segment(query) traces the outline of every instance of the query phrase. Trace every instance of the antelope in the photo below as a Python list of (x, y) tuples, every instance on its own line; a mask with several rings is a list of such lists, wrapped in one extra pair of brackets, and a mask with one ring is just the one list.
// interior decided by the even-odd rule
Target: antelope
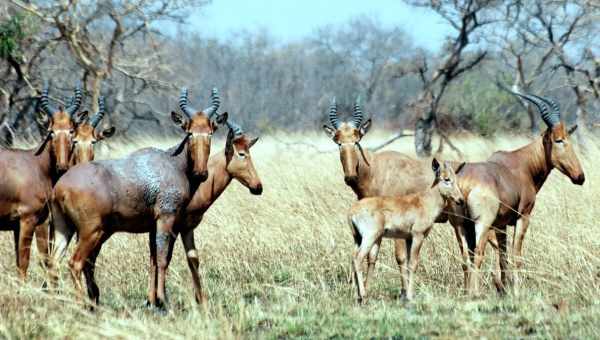
[[(91, 149), (91, 145), (80, 145), (75, 148), (76, 152), (72, 152), (74, 141), (83, 140), (83, 131), (90, 128), (82, 117), (88, 116), (86, 111), (79, 117), (75, 116), (82, 103), (82, 91), (77, 87), (69, 105), (64, 110), (61, 106), (57, 109), (51, 106), (49, 100), (49, 90), (47, 86), (43, 89), (40, 99), (40, 107), (48, 119), (48, 132), (42, 143), (37, 149), (31, 150), (14, 149), (10, 150), (0, 150), (0, 230), (13, 230), (18, 274), (21, 280), (25, 280), (29, 263), (31, 242), (35, 231), (37, 247), (43, 258), (43, 265), (48, 266), (48, 241), (47, 220), (49, 215), (47, 205), (53, 186), (61, 175), (73, 164), (87, 160), (78, 156), (81, 152), (90, 153), (82, 150)], [(93, 119), (96, 125), (102, 118), (105, 112), (99, 112)]]
[[(168, 261), (174, 240), (174, 228), (193, 193), (200, 183), (208, 178), (207, 165), (212, 133), (217, 129), (217, 123), (221, 124), (227, 120), (227, 114), (217, 115), (220, 102), (217, 89), (213, 89), (211, 96), (211, 105), (200, 112), (189, 107), (188, 91), (184, 87), (179, 98), (179, 105), (183, 115), (175, 112), (171, 113), (172, 120), (182, 128), (186, 135), (179, 144), (165, 151), (153, 148), (141, 149), (122, 159), (95, 161), (74, 167), (58, 181), (52, 193), (51, 204), (54, 228), (51, 236), (53, 240), (52, 262), (56, 263), (63, 255), (73, 234), (78, 232), (78, 241), (68, 265), (79, 300), (83, 298), (81, 276), (82, 271), (88, 284), (88, 296), (96, 305), (99, 300), (99, 290), (94, 280), (95, 261), (104, 242), (115, 232), (150, 233), (152, 241), (150, 247), (154, 255), (151, 266), (157, 267), (157, 304), (162, 305), (165, 300), (165, 280)], [(57, 273), (52, 273), (52, 281), (56, 285)]]
[[(513, 151), (500, 151), (492, 154), (486, 162), (466, 164), (458, 174), (458, 182), (466, 202), (466, 206), (452, 209), (456, 212), (448, 217), (456, 232), (462, 254), (466, 288), (472, 294), (478, 294), (479, 286), (479, 272), (483, 259), (486, 239), (496, 237), (499, 251), (497, 266), (500, 271), (500, 284), (496, 282), (498, 292), (504, 293), (506, 282), (506, 226), (515, 226), (515, 230), (512, 248), (516, 270), (522, 268), (522, 245), (529, 223), (530, 216), (535, 204), (536, 196), (550, 173), (555, 168), (568, 177), (575, 185), (582, 185), (586, 179), (584, 173), (569, 137), (577, 129), (576, 125), (569, 129), (561, 119), (560, 108), (553, 100), (537, 96), (509, 91), (515, 95), (534, 104), (540, 112), (543, 120), (548, 127), (537, 139), (525, 146)], [(518, 276), (515, 271), (512, 282), (518, 285)]]
[[(257, 142), (259, 138), (250, 139), (237, 124), (227, 121), (228, 131), (225, 149), (210, 157), (208, 164), (209, 178), (204, 182), (200, 184), (184, 211), (184, 218), (174, 231), (175, 236), (180, 233), (186, 255), (188, 264), (192, 277), (195, 299), (197, 303), (204, 304), (207, 299), (203, 292), (200, 274), (198, 270), (199, 266), (199, 259), (194, 240), (194, 230), (201, 222), (204, 214), (226, 189), (234, 178), (248, 189), (252, 195), (261, 195), (263, 189), (261, 181), (256, 171), (251, 157), (250, 148)], [(151, 262), (148, 296), (148, 305), (156, 305), (157, 295), (156, 254), (151, 246)], [(153, 235), (150, 232), (150, 244), (154, 244)], [(167, 253), (172, 254), (173, 242)], [(167, 260), (167, 267), (171, 258), (170, 255)]]
[(424, 240), (429, 233), (435, 221), (439, 219), (450, 200), (459, 205), (463, 203), (462, 193), (458, 187), (455, 173), (451, 165), (445, 161), (442, 165), (434, 158), (432, 162), (432, 167), (435, 178), (431, 187), (423, 192), (395, 197), (371, 197), (362, 199), (352, 205), (348, 213), (348, 221), (350, 225), (356, 246), (352, 258), (352, 267), (358, 294), (358, 303), (364, 303), (366, 295), (366, 288), (363, 282), (361, 265), (364, 259), (375, 245), (381, 243), (381, 239), (385, 237), (390, 238), (403, 239), (407, 241), (406, 257), (409, 263), (401, 268), (402, 281), (407, 290), (406, 298), (411, 301), (415, 295), (414, 274), (417, 269), (419, 261), (419, 253)]
[[(401, 153), (393, 151), (386, 151), (375, 153), (365, 150), (361, 147), (360, 142), (370, 129), (372, 122), (371, 118), (365, 121), (359, 100), (355, 100), (351, 121), (343, 123), (338, 116), (338, 110), (335, 98), (333, 98), (330, 105), (328, 116), (331, 126), (323, 125), (324, 132), (339, 146), (341, 164), (343, 169), (345, 182), (353, 191), (359, 200), (367, 197), (384, 196), (399, 196), (421, 192), (430, 187), (435, 178), (431, 172), (427, 162), (414, 159)], [(368, 255), (368, 269), (364, 285), (366, 290), (368, 282), (373, 274), (379, 251), (381, 239), (371, 249)], [(395, 239), (395, 258), (400, 269), (404, 266), (406, 259), (406, 245), (404, 239)], [(446, 217), (440, 216), (438, 222), (446, 222)], [(402, 290), (402, 295), (406, 294), (406, 286)]]

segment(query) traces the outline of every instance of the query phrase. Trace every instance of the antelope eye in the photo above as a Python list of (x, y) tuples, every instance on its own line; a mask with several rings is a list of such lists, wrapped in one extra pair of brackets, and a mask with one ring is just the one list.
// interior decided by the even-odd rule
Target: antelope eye
[(242, 159), (244, 159), (246, 156), (246, 154), (244, 153), (238, 153), (238, 157)]
[(562, 144), (564, 143), (564, 140), (560, 139), (556, 140), (555, 139), (555, 143)]

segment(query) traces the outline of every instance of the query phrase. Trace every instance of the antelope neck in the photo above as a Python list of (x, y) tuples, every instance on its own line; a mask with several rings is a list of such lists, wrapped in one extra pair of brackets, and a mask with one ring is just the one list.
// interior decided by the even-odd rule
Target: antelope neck
[(227, 170), (227, 161), (224, 149), (215, 155), (210, 157), (208, 163), (208, 169), (209, 177), (202, 183), (201, 183), (195, 192), (192, 199), (189, 204), (187, 210), (189, 212), (200, 210), (204, 211), (209, 208), (212, 204), (224, 191), (231, 182), (232, 177)]

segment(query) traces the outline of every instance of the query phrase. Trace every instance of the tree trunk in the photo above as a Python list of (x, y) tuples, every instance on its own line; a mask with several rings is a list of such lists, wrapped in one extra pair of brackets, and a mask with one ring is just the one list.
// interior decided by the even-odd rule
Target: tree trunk
[(98, 111), (98, 98), (100, 97), (101, 85), (102, 78), (99, 74), (93, 73), (91, 78), (90, 85), (90, 90), (91, 100), (90, 104), (91, 110), (90, 114), (92, 115), (96, 112)]
[(414, 140), (416, 153), (418, 157), (428, 157), (431, 155), (432, 147), (432, 138), (434, 130), (434, 119), (435, 115), (433, 112), (429, 112), (428, 114), (421, 117), (417, 120), (415, 128), (415, 138)]
[(536, 120), (537, 115), (532, 106), (528, 104), (526, 107), (527, 107), (527, 112), (529, 119), (529, 129), (531, 133), (532, 134), (536, 134), (538, 133), (538, 129), (537, 118)]

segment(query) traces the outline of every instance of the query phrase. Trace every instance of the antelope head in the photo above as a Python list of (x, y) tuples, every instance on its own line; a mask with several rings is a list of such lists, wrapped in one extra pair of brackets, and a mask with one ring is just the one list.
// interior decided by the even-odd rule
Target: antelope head
[(81, 105), (83, 97), (81, 90), (78, 85), (74, 90), (74, 94), (67, 108), (60, 106), (57, 109), (51, 106), (49, 100), (49, 90), (47, 84), (43, 90), (40, 99), (40, 107), (46, 115), (48, 119), (48, 125), (46, 137), (35, 153), (37, 155), (41, 154), (47, 146), (50, 148), (50, 154), (58, 173), (62, 173), (68, 170), (72, 147), (73, 137), (75, 130), (76, 119), (75, 115), (78, 111)]
[[(451, 165), (447, 162), (439, 163), (436, 158), (433, 158), (432, 163), (432, 170), (434, 171), (435, 177), (432, 187), (433, 188), (437, 186), (441, 196), (447, 201), (451, 201), (460, 206), (464, 203), (464, 197), (458, 185), (455, 171)], [(457, 171), (459, 171), (465, 163), (461, 163), (458, 167)]]
[(208, 169), (207, 164), (210, 153), (211, 139), (212, 135), (217, 129), (217, 123), (222, 124), (227, 120), (227, 113), (219, 115), (217, 111), (220, 105), (220, 99), (217, 89), (213, 88), (211, 95), (211, 105), (205, 109), (200, 111), (191, 108), (188, 99), (188, 90), (183, 87), (179, 99), (179, 106), (183, 115), (172, 111), (172, 120), (182, 128), (186, 135), (178, 147), (172, 155), (175, 156), (182, 152), (187, 144), (188, 156), (192, 164), (191, 168), (192, 174), (202, 181), (208, 179)]
[(369, 130), (371, 126), (371, 118), (363, 123), (363, 114), (358, 97), (355, 103), (351, 122), (341, 122), (337, 114), (337, 106), (335, 98), (333, 98), (329, 110), (329, 120), (332, 126), (324, 125), (323, 128), (328, 136), (339, 146), (340, 156), (345, 178), (345, 182), (349, 185), (357, 184), (358, 178), (358, 173), (359, 157), (363, 157), (368, 166), (368, 162), (360, 143), (361, 139)]
[(258, 137), (251, 139), (243, 132), (240, 126), (232, 122), (227, 121), (226, 123), (229, 128), (227, 138), (225, 151), (226, 159), (226, 168), (228, 173), (234, 178), (249, 189), (252, 194), (257, 195), (261, 195), (263, 190), (262, 184), (252, 161), (250, 152), (250, 148), (258, 141)]
[(565, 124), (561, 119), (561, 114), (559, 105), (554, 101), (550, 99), (534, 95), (524, 94), (514, 92), (512, 93), (534, 104), (541, 114), (542, 119), (549, 128), (543, 134), (543, 141), (545, 156), (550, 169), (555, 168), (571, 179), (572, 183), (579, 185), (583, 184), (585, 180), (585, 176), (582, 168), (569, 137), (577, 129), (577, 124), (568, 129)]
[(88, 115), (87, 111), (80, 114), (77, 121), (75, 131), (73, 138), (73, 148), (71, 156), (71, 166), (81, 163), (92, 161), (94, 158), (94, 146), (97, 142), (110, 137), (114, 134), (116, 128), (112, 127), (98, 132), (96, 129), (103, 118), (106, 111), (103, 97), (99, 97), (98, 102), (98, 111), (93, 117), (88, 119)]

